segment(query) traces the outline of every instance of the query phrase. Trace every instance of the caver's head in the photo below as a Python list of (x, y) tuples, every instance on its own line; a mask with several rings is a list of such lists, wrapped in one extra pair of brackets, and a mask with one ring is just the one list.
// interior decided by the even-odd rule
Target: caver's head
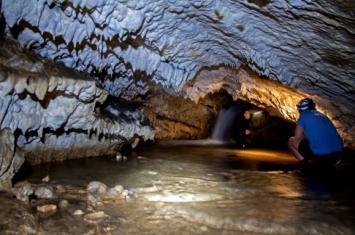
[(248, 120), (251, 118), (252, 112), (251, 114), (250, 110), (246, 110), (245, 112), (244, 110), (244, 118)]
[(305, 98), (300, 101), (299, 102), (296, 106), (299, 112), (301, 112), (307, 110), (315, 110), (316, 105), (315, 105), (314, 101), (310, 98)]

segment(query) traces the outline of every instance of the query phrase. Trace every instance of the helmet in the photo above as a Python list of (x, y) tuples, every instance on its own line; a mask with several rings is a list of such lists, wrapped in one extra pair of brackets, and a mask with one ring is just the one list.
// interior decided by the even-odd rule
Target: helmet
[(304, 98), (306, 99), (302, 99), (297, 105), (296, 104), (298, 111), (310, 110), (315, 109), (315, 104), (312, 99), (308, 98)]

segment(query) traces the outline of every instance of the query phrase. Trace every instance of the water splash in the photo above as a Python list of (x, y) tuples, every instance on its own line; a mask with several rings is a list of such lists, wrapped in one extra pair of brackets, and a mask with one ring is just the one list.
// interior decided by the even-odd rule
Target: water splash
[(231, 131), (233, 123), (234, 120), (239, 113), (241, 113), (241, 109), (237, 106), (233, 105), (229, 107), (221, 110), (218, 116), (217, 121), (212, 134), (211, 139), (217, 141), (225, 142), (230, 140), (231, 135)]

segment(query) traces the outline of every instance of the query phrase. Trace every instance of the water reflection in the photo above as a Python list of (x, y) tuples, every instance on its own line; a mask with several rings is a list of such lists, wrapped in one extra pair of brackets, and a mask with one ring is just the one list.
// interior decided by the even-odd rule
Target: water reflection
[[(38, 182), (45, 176), (49, 174), (54, 184), (67, 184), (85, 187), (87, 183), (93, 180), (99, 180), (111, 186), (120, 184), (132, 191), (137, 196), (128, 201), (119, 201), (112, 204), (105, 204), (101, 209), (114, 218), (118, 218), (115, 230), (110, 232), (114, 234), (269, 234), (354, 234), (354, 194), (346, 190), (329, 187), (319, 195), (316, 181), (295, 170), (288, 170), (296, 163), (291, 156), (284, 152), (257, 150), (238, 150), (219, 147), (161, 147), (139, 150), (136, 157), (124, 163), (117, 162), (112, 159), (85, 159), (37, 167), (31, 178), (31, 182)], [(53, 217), (44, 222), (49, 230), (53, 224), (61, 224), (50, 230), (58, 233), (72, 231), (65, 223), (56, 223)], [(72, 220), (72, 214), (62, 214), (56, 218), (61, 221)], [(85, 233), (86, 226), (81, 226), (75, 233)]]

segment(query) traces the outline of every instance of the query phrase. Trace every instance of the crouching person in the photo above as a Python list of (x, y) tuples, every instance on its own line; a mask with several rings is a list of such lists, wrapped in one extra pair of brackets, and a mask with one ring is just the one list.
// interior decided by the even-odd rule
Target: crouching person
[[(337, 161), (343, 154), (343, 142), (335, 127), (328, 117), (316, 110), (316, 106), (312, 99), (308, 98), (304, 98), (296, 105), (300, 115), (295, 131), (295, 135), (290, 138), (289, 137), (288, 146), (293, 155), (302, 163), (320, 166), (324, 165), (329, 166), (334, 166)], [(299, 145), (303, 139), (307, 139), (312, 153), (311, 156), (307, 156), (299, 152)]]

